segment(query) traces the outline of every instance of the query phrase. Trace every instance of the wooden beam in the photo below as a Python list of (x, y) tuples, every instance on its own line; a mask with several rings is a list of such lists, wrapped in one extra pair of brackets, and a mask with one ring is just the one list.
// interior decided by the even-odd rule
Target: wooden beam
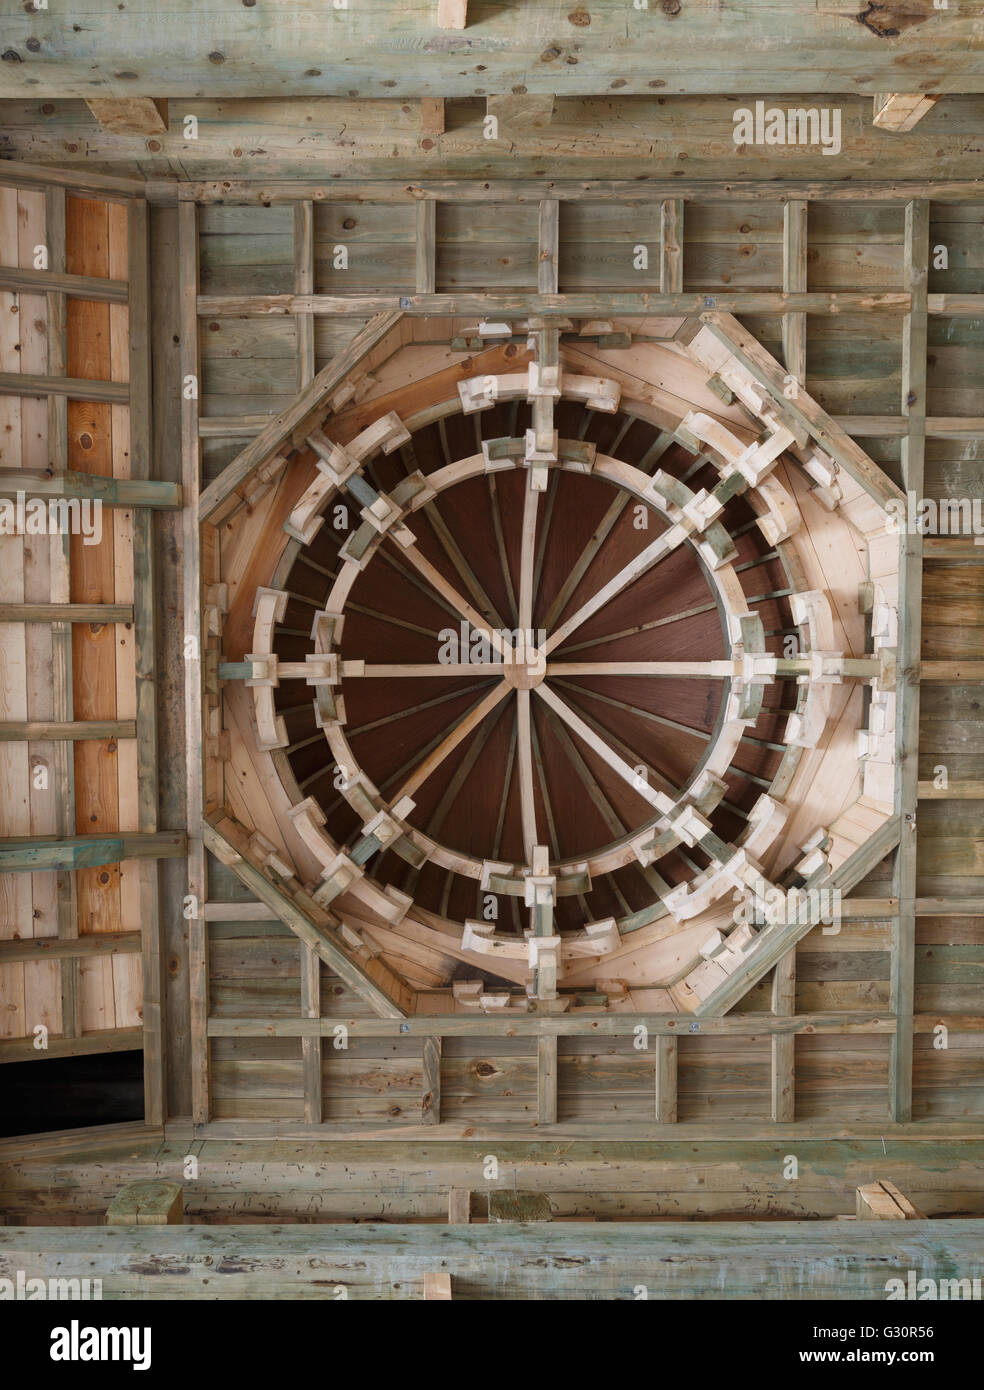
[(559, 289), (558, 272), (559, 250), (559, 201), (552, 199), (543, 199), (539, 206), (537, 292), (542, 295), (556, 295)]
[[(300, 200), (294, 207), (293, 253), (294, 261), (294, 291), (298, 297), (313, 294), (315, 286), (314, 277), (314, 225), (313, 202), (309, 200)], [(302, 391), (313, 379), (316, 372), (315, 355), (314, 322), (311, 313), (299, 312), (295, 317), (298, 362), (297, 389)]]
[(308, 417), (322, 406), (348, 375), (398, 324), (402, 314), (398, 311), (375, 315), (347, 346), (300, 392), (286, 409), (274, 417), (267, 426), (223, 471), (200, 495), (199, 516), (204, 521), (269, 458)]
[[(899, 603), (900, 618), (896, 692), (896, 756), (895, 799), (902, 825), (892, 887), (899, 904), (898, 915), (893, 919), (890, 994), (898, 1025), (891, 1044), (889, 1064), (890, 1112), (896, 1123), (911, 1119), (915, 950), (915, 910), (917, 859), (918, 757), (920, 693), (919, 689), (922, 621), (922, 534), (917, 528), (900, 536)], [(912, 304), (903, 326), (901, 401), (909, 429), (900, 449), (904, 487), (918, 498), (924, 495), (927, 349), (926, 289), (929, 259), (929, 203), (913, 201), (905, 209), (904, 282)]]
[(453, 30), (462, 30), (466, 28), (467, 20), (467, 0), (437, 0), (437, 11), (436, 20), (438, 28)]
[(444, 98), (421, 98), (421, 122), (420, 126), (422, 135), (440, 135), (445, 133), (445, 127), (446, 115)]
[(441, 1069), (442, 1047), (441, 1038), (436, 1036), (425, 1036), (423, 1040), (422, 1067), (423, 1065), (422, 1123), (434, 1125), (441, 1123)]
[(659, 1123), (676, 1123), (678, 1116), (677, 1104), (678, 1086), (678, 1040), (676, 1036), (661, 1034), (656, 1038), (655, 1081), (655, 1120)]
[(924, 1214), (903, 1194), (895, 1184), (887, 1180), (882, 1180), (860, 1186), (856, 1190), (856, 1220), (903, 1220), (926, 1219)]
[(140, 930), (116, 933), (91, 932), (81, 937), (66, 939), (58, 937), (16, 938), (0, 940), (0, 963), (43, 959), (76, 960), (94, 955), (132, 954), (141, 951), (141, 935)]
[(75, 1036), (57, 1036), (49, 1033), (46, 1048), (36, 1049), (34, 1038), (0, 1040), (0, 1063), (6, 1063), (42, 1060), (47, 1058), (79, 1056), (124, 1051), (139, 1051), (142, 1046), (143, 1032), (141, 1026), (88, 1032)]
[(15, 498), (20, 494), (30, 498), (96, 500), (109, 507), (143, 507), (162, 510), (179, 510), (182, 505), (182, 492), (179, 485), (161, 481), (137, 479), (119, 479), (73, 471), (59, 472), (52, 475), (35, 474), (29, 471), (3, 470), (0, 474), (0, 497)]
[[(670, 1221), (446, 1225), (440, 1222), (234, 1225), (217, 1230), (208, 1224), (114, 1227), (92, 1225), (0, 1228), (0, 1253), (5, 1267), (44, 1279), (80, 1269), (102, 1281), (103, 1298), (160, 1298), (162, 1278), (170, 1299), (269, 1298), (283, 1291), (284, 1269), (292, 1271), (296, 1297), (324, 1298), (326, 1288), (345, 1287), (352, 1299), (405, 1297), (406, 1270), (445, 1271), (466, 1282), (470, 1297), (494, 1301), (603, 1300), (643, 1284), (651, 1300), (684, 1301), (706, 1298), (709, 1270), (728, 1270), (719, 1292), (730, 1300), (759, 1301), (780, 1299), (885, 1300), (887, 1278), (901, 1274), (899, 1285), (952, 1273), (968, 1281), (984, 1276), (984, 1219), (930, 1220), (912, 1226), (834, 1221)], [(218, 1243), (227, 1267), (240, 1271), (228, 1287), (215, 1273)]]
[[(771, 1115), (774, 1122), (792, 1122), (795, 1117), (795, 1034), (773, 1033), (771, 1037)], [(786, 1016), (795, 1013), (795, 994), (796, 982), (795, 947), (780, 958), (774, 969), (772, 987), (772, 1010), (775, 1015)]]
[(129, 388), (126, 383), (39, 375), (34, 374), (2, 372), (0, 376), (0, 394), (15, 395), (25, 397), (42, 397), (60, 394), (66, 398), (92, 402), (107, 402), (115, 404), (127, 404), (129, 400)]
[(61, 603), (33, 604), (0, 604), (0, 622), (77, 624), (125, 624), (133, 622), (134, 614), (132, 604), (79, 604)]
[(449, 1190), (448, 1211), (448, 1225), (470, 1224), (471, 1200), (471, 1190), (466, 1188), (453, 1188)]
[(59, 740), (70, 741), (135, 739), (137, 733), (135, 720), (118, 721), (82, 721), (60, 722), (33, 721), (0, 723), (0, 741), (49, 740)]
[(127, 136), (168, 134), (168, 104), (166, 99), (154, 99), (144, 95), (125, 98), (85, 98), (86, 105), (101, 129), (109, 134)]
[[(631, 1035), (635, 1025), (643, 1024), (651, 1035), (674, 1037), (695, 1032), (716, 1036), (768, 1036), (777, 1032), (835, 1035), (891, 1035), (896, 1024), (889, 1010), (807, 1013), (781, 1018), (762, 1012), (697, 1017), (692, 1014), (657, 1014), (581, 1009), (557, 1015), (509, 1012), (507, 1016), (472, 1014), (413, 1015), (405, 1019), (348, 1017), (343, 1021), (353, 1036), (379, 1037), (420, 1036), (452, 1036), (497, 1037), (505, 1027), (511, 1037), (536, 1037), (541, 1035), (610, 1037)], [(211, 1017), (208, 1021), (209, 1037), (302, 1037), (306, 1035), (329, 1036), (339, 1020), (335, 1017), (318, 1020), (272, 1015), (244, 1018)], [(957, 1015), (925, 1016), (960, 1031), (977, 1031), (976, 1014), (964, 1029)]]
[[(807, 202), (803, 200), (785, 201), (783, 208), (783, 293), (805, 293), (808, 287), (807, 266)], [(787, 372), (794, 377), (798, 385), (806, 386), (806, 314), (799, 312), (784, 314), (782, 326), (783, 356)]]
[(558, 1040), (556, 1035), (541, 1035), (537, 1041), (537, 1122), (538, 1126), (556, 1125), (558, 1117)]
[(435, 292), (436, 282), (436, 204), (426, 201), (421, 201), (416, 205), (415, 274), (415, 282), (417, 293), (431, 294)]
[[(301, 311), (319, 315), (398, 313), (419, 317), (487, 316), (496, 319), (527, 319), (530, 315), (543, 314), (580, 318), (694, 315), (706, 310), (710, 299), (716, 311), (738, 314), (781, 314), (787, 312), (830, 314), (853, 312), (903, 313), (908, 307), (908, 296), (901, 291), (859, 292), (816, 291), (790, 295), (781, 292), (744, 290), (713, 293), (661, 293), (601, 289), (546, 297), (538, 294), (467, 291), (414, 295), (358, 293), (342, 295), (201, 295), (197, 311), (202, 318), (288, 317)], [(271, 452), (291, 432), (288, 428), (270, 448)]]
[(451, 1275), (441, 1272), (427, 1272), (424, 1276), (424, 1300), (443, 1301), (452, 1301), (453, 1297), (452, 1292)]
[(502, 129), (514, 133), (546, 126), (553, 120), (555, 98), (553, 94), (509, 93), (487, 96), (487, 115), (495, 118)]
[(105, 1224), (109, 1226), (157, 1226), (182, 1225), (184, 1221), (183, 1206), (183, 1189), (179, 1183), (163, 1179), (154, 1179), (126, 1184), (118, 1193), (106, 1211)]
[(184, 858), (187, 846), (185, 833), (168, 831), (149, 834), (130, 832), (115, 834), (78, 835), (64, 838), (47, 838), (17, 837), (0, 839), (0, 872), (35, 872), (54, 869), (72, 869), (118, 863), (130, 859)]
[[(318, 924), (291, 898), (237, 851), (213, 825), (204, 820), (202, 827), (203, 844), (226, 864), (254, 896), (274, 910), (279, 919), (288, 925), (303, 942), (314, 950), (381, 1018), (404, 1018), (407, 1010), (389, 992), (386, 984), (378, 982), (361, 963), (353, 959), (334, 939), (333, 928)], [(310, 1020), (315, 1026), (307, 1030), (314, 1034), (320, 1033), (320, 1020)]]
[(678, 295), (683, 293), (683, 231), (684, 203), (681, 198), (665, 199), (660, 206), (660, 295)]
[(206, 1031), (210, 997), (209, 980), (208, 935), (204, 909), (208, 893), (207, 869), (202, 829), (204, 806), (202, 644), (205, 640), (202, 625), (201, 541), (198, 520), (201, 472), (198, 414), (201, 375), (197, 317), (195, 311), (199, 282), (198, 214), (196, 205), (183, 203), (178, 207), (178, 268), (180, 315), (180, 372), (182, 381), (195, 380), (195, 393), (182, 392), (181, 417), (182, 486), (186, 504), (182, 527), (182, 580), (183, 624), (185, 640), (184, 689), (186, 814), (189, 837), (187, 894), (193, 911), (188, 921), (189, 1032), (192, 1121), (198, 1125), (209, 1121), (211, 1100), (211, 1050)]
[(873, 98), (873, 124), (878, 128), (895, 133), (909, 132), (930, 111), (938, 100), (939, 96), (926, 93), (917, 93), (909, 94), (894, 93), (890, 94), (875, 94)]
[[(323, 1120), (323, 1060), (322, 1039), (320, 1035), (304, 1036), (301, 1040), (305, 1122), (319, 1125)], [(314, 949), (301, 945), (301, 1009), (306, 1018), (321, 1018), (321, 958)]]
[[(55, 270), (53, 266), (47, 270), (37, 270), (30, 268), (0, 267), (0, 289), (18, 293), (45, 294), (59, 293), (82, 299), (127, 304), (129, 288), (127, 281), (63, 273)], [(63, 368), (53, 370), (49, 362), (49, 368), (54, 376), (62, 376)], [(49, 265), (52, 265), (52, 247), (49, 242)]]

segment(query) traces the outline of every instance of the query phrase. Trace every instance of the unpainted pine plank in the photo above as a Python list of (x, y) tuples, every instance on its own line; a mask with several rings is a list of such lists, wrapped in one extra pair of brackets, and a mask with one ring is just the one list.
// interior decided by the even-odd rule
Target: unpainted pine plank
[[(75, 718), (116, 718), (116, 670), (115, 629), (107, 625), (72, 625)], [(114, 742), (77, 743), (74, 756), (77, 831), (84, 833), (119, 829), (118, 756)], [(112, 356), (110, 305), (69, 299), (66, 309), (67, 336), (66, 371), (82, 379), (110, 380)], [(66, 200), (66, 269), (71, 273), (108, 276), (110, 260), (110, 219), (106, 202), (70, 196)], [(113, 474), (112, 405), (71, 400), (68, 404), (68, 468), (107, 477)], [(72, 536), (70, 555), (72, 601), (113, 603), (115, 597), (114, 526), (104, 512), (100, 543), (85, 545), (81, 536)], [(77, 871), (79, 933), (121, 930), (119, 866), (109, 865)], [(82, 965), (83, 1028), (114, 1027), (112, 961), (99, 957)]]

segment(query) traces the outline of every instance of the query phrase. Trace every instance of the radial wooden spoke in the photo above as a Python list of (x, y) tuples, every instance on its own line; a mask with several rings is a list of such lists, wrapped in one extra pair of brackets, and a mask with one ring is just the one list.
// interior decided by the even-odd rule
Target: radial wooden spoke
[(406, 796), (411, 796), (432, 774), (450, 754), (506, 696), (511, 689), (504, 680), (495, 688), (469, 713), (459, 723), (435, 749), (419, 763), (415, 770), (392, 797), (394, 803)]
[(487, 481), (494, 534), (508, 602), (514, 627), (518, 625), (518, 608), (512, 576), (510, 571), (504, 535), (495, 474), (488, 474)]
[(561, 470), (555, 469), (550, 471), (543, 518), (536, 550), (536, 557), (534, 569), (533, 589), (534, 595), (539, 594), (543, 567), (546, 556), (547, 545), (561, 479)]
[(521, 545), (521, 561), (519, 599), (519, 626), (523, 633), (529, 632), (532, 628), (535, 563), (535, 547), (539, 498), (540, 493), (532, 488), (532, 475), (529, 476), (524, 499)]
[[(548, 834), (548, 842), (553, 862), (561, 860), (561, 847), (547, 781), (545, 766), (536, 729), (535, 722), (531, 720), (531, 737), (534, 756), (534, 763), (541, 793)], [(586, 921), (590, 920), (591, 914), (585, 895), (579, 892), (577, 900)]]
[(509, 646), (495, 629), (488, 626), (483, 618), (419, 550), (415, 544), (400, 547), (400, 551), (437, 593), (453, 608), (501, 654), (508, 650)]
[[(558, 679), (556, 683), (576, 696), (588, 696), (593, 699), (652, 722), (698, 738), (709, 742), (713, 736), (711, 732), (680, 723), (628, 702), (612, 697), (563, 679)], [(784, 751), (784, 746), (780, 746), (778, 751)]]
[[(641, 765), (647, 767), (657, 785), (656, 790), (677, 801), (681, 794), (681, 787), (654, 764), (644, 759), (613, 732), (581, 706), (572, 703), (572, 709), (598, 737), (608, 744), (634, 768)], [(592, 695), (591, 691), (581, 690), (582, 695)]]
[(690, 678), (725, 679), (741, 675), (741, 663), (728, 660), (718, 660), (703, 662), (670, 661), (666, 662), (548, 662), (546, 668), (546, 676), (596, 676)]
[(628, 503), (628, 494), (619, 494), (609, 506), (550, 607), (544, 619), (545, 626), (549, 630), (563, 611)]
[(518, 689), (517, 694), (517, 706), (516, 719), (521, 815), (525, 863), (532, 863), (532, 848), (539, 843), (536, 818), (532, 745), (532, 710), (529, 690)]
[(626, 588), (674, 550), (686, 539), (686, 533), (676, 528), (670, 528), (640, 552), (548, 638), (545, 651), (549, 653), (566, 640), (569, 635)]
[(371, 664), (358, 661), (342, 661), (342, 674), (345, 679), (368, 678), (408, 678), (480, 676), (503, 675), (502, 662), (476, 663), (413, 663)]
[(544, 683), (536, 687), (536, 692), (592, 751), (610, 767), (644, 800), (660, 813), (668, 813), (675, 803), (669, 796), (651, 787), (645, 782), (639, 787), (635, 767), (624, 760), (605, 739), (598, 735), (554, 690)]
[(434, 639), (438, 643), (440, 639), (440, 634), (438, 630), (407, 621), (351, 601), (346, 604), (347, 610), (359, 613), (385, 623), (406, 629)]

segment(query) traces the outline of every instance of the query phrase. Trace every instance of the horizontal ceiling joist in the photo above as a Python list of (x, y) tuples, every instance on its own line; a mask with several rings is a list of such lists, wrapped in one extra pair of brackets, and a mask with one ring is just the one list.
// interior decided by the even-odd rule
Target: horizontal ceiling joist
[(0, 839), (0, 872), (32, 872), (97, 867), (133, 859), (181, 858), (187, 854), (187, 840), (184, 832), (161, 832), (84, 835), (60, 838), (19, 837)]
[(63, 1037), (49, 1033), (44, 1048), (36, 1047), (36, 1037), (0, 1041), (0, 1063), (42, 1060), (48, 1058), (70, 1057), (124, 1051), (141, 1051), (144, 1044), (144, 1030), (142, 1026), (116, 1029), (99, 1030), (72, 1037)]
[(134, 621), (133, 605), (128, 604), (64, 604), (50, 603), (26, 604), (0, 604), (0, 623), (39, 623), (62, 622), (84, 624), (128, 624)]
[(129, 286), (126, 281), (26, 268), (0, 267), (0, 289), (7, 291), (33, 294), (58, 293), (85, 300), (127, 303)]
[(142, 932), (136, 931), (111, 933), (95, 932), (74, 938), (54, 937), (19, 938), (0, 940), (0, 963), (7, 964), (14, 962), (62, 959), (75, 959), (97, 955), (135, 954), (142, 949)]
[(277, 24), (266, 6), (231, 7), (220, 0), (175, 0), (155, 8), (91, 4), (82, 25), (74, 8), (9, 6), (4, 16), (5, 92), (12, 96), (128, 99), (165, 92), (173, 98), (282, 96), (287, 90), (314, 96), (344, 91), (354, 98), (377, 98), (384, 80), (388, 97), (473, 97), (478, 91), (587, 94), (611, 92), (650, 95), (719, 92), (726, 74), (729, 90), (769, 93), (890, 93), (912, 86), (912, 72), (933, 93), (984, 91), (976, 6), (954, 4), (941, 11), (922, 5), (818, 7), (788, 0), (780, 4), (731, 6), (725, 23), (716, 0), (692, 0), (682, 5), (605, 0), (572, 9), (569, 0), (537, 0), (537, 4), (465, 4), (465, 0), (428, 0), (412, 5), (326, 7), (322, 0), (302, 0)]
[(399, 294), (200, 296), (197, 304), (199, 317), (286, 317), (301, 313), (319, 315), (400, 313), (417, 317), (442, 317), (462, 315), (494, 315), (509, 319), (524, 319), (531, 315), (602, 319), (610, 316), (695, 315), (711, 309), (737, 313), (781, 314), (788, 312), (827, 314), (866, 311), (906, 312), (910, 303), (907, 292), (811, 292), (795, 293), (740, 291), (728, 293), (690, 293), (668, 294), (600, 290), (557, 294), (465, 292), (403, 295)]
[(182, 503), (181, 485), (175, 483), (143, 479), (120, 479), (71, 471), (52, 475), (38, 474), (25, 470), (0, 470), (0, 498), (17, 498), (25, 495), (49, 500), (72, 499), (99, 501), (106, 507), (144, 507), (161, 510), (180, 510)]
[(33, 740), (56, 741), (97, 741), (132, 739), (136, 737), (136, 720), (112, 721), (93, 721), (60, 722), (50, 721), (10, 721), (0, 722), (0, 742)]
[(13, 372), (1, 372), (0, 377), (0, 394), (30, 397), (64, 396), (70, 399), (118, 404), (127, 404), (129, 400), (129, 388), (128, 383), (48, 376)]

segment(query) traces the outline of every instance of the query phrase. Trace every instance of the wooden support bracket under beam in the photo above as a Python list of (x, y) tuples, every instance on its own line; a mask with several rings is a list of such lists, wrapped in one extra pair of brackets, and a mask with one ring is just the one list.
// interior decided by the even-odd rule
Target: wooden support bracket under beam
[(456, 30), (465, 30), (467, 23), (467, 0), (437, 0), (437, 26), (443, 29)]
[(168, 104), (166, 99), (155, 99), (143, 96), (119, 99), (87, 98), (86, 105), (102, 130), (113, 135), (147, 135), (166, 134), (168, 130)]
[(913, 94), (876, 94), (873, 99), (874, 108), (873, 123), (878, 128), (895, 133), (903, 133), (912, 129), (932, 108), (939, 99), (937, 95), (917, 93)]

